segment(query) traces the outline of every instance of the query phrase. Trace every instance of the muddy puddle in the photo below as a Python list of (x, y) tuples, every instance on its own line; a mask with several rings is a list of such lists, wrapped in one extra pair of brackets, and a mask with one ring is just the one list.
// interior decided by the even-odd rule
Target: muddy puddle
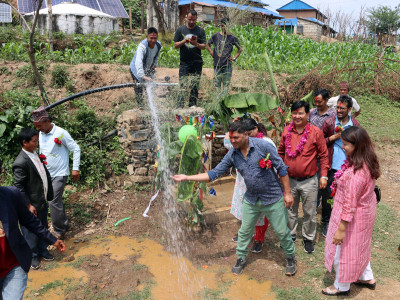
[[(133, 279), (141, 270), (146, 269), (151, 283), (150, 293), (152, 299), (215, 299), (216, 296), (229, 299), (275, 299), (271, 289), (271, 282), (267, 281), (260, 283), (243, 274), (239, 276), (231, 274), (230, 267), (219, 265), (204, 265), (198, 268), (185, 258), (179, 258), (164, 250), (162, 245), (147, 239), (138, 240), (124, 236), (120, 237), (109, 236), (76, 244), (71, 241), (67, 241), (67, 249), (63, 259), (53, 262), (42, 263), (42, 268), (36, 271), (30, 271), (27, 288), (25, 295), (25, 299), (65, 299), (66, 295), (74, 295), (68, 299), (79, 299), (91, 298), (89, 292), (77, 292), (78, 287), (96, 284), (96, 288), (105, 290), (95, 299), (124, 298), (123, 291), (135, 290), (140, 291), (148, 287), (148, 282), (144, 278)], [(94, 278), (107, 271), (104, 262), (103, 257), (106, 257), (114, 268), (114, 273), (108, 276), (110, 282), (95, 282)], [(114, 286), (115, 282), (119, 282), (120, 288)], [(73, 257), (73, 261), (64, 261), (71, 257)], [(185, 265), (185, 271), (182, 273), (182, 265)], [(131, 281), (137, 281), (134, 285)], [(127, 264), (129, 268), (123, 267)]]

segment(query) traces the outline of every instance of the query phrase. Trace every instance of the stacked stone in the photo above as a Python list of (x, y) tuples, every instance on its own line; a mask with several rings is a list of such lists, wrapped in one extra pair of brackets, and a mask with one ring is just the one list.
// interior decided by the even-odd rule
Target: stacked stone
[[(155, 173), (153, 169), (157, 157), (157, 143), (151, 121), (151, 117), (149, 112), (142, 110), (130, 110), (124, 112), (117, 118), (119, 141), (127, 159), (127, 167), (130, 177), (130, 181), (127, 185), (134, 183), (145, 183), (154, 181)], [(214, 138), (212, 141), (212, 150), (211, 161), (212, 167), (215, 167), (222, 159), (227, 152), (223, 144), (223, 138)], [(161, 123), (175, 117), (175, 115), (197, 117), (204, 115), (204, 109), (196, 107), (185, 109), (178, 109), (165, 116), (161, 116)], [(225, 135), (223, 125), (216, 123), (215, 135)], [(174, 126), (181, 127), (180, 123), (176, 122)]]
[(123, 149), (128, 162), (127, 168), (132, 182), (140, 183), (153, 182), (155, 174), (153, 168), (156, 158), (156, 152), (157, 142), (152, 127), (150, 115), (148, 112), (141, 110), (131, 110), (123, 112), (117, 119), (118, 127), (119, 141)]

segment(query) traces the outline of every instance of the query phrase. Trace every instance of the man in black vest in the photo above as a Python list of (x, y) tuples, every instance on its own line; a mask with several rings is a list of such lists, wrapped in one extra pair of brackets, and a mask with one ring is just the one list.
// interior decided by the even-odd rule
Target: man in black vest
[[(192, 9), (188, 11), (186, 19), (186, 24), (178, 28), (175, 33), (174, 40), (174, 46), (176, 49), (180, 49), (180, 55), (179, 78), (181, 84), (190, 84), (190, 91), (189, 106), (195, 106), (197, 103), (198, 95), (198, 91), (202, 69), (203, 60), (202, 59), (201, 50), (204, 50), (206, 46), (206, 37), (204, 29), (196, 25), (197, 19), (197, 12)], [(179, 106), (183, 107), (184, 103), (184, 99), (182, 98), (178, 100)]]
[[(53, 190), (50, 175), (45, 165), (45, 157), (36, 153), (38, 145), (38, 132), (31, 128), (23, 128), (19, 134), (18, 138), (21, 144), (22, 149), (12, 166), (14, 177), (14, 184), (21, 192), (25, 201), (25, 204), (30, 212), (34, 214), (46, 229), (48, 228), (47, 216), (48, 210), (47, 201), (53, 200)], [(22, 233), (32, 251), (32, 259), (31, 268), (36, 269), (40, 268), (40, 263), (39, 258), (41, 257), (45, 260), (53, 261), (54, 257), (47, 251), (47, 243), (25, 227), (21, 226)]]

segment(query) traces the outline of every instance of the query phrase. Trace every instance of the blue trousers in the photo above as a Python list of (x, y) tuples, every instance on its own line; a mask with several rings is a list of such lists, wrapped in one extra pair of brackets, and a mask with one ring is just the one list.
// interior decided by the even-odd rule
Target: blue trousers
[(27, 283), (27, 273), (19, 266), (15, 266), (4, 278), (0, 278), (0, 300), (22, 300), (23, 296)]

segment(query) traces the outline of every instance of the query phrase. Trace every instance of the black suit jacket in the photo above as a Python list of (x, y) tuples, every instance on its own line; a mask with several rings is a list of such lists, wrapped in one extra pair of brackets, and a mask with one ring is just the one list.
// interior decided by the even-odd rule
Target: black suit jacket
[(43, 240), (50, 245), (54, 244), (57, 240), (41, 223), (28, 209), (26, 205), (24, 205), (24, 201), (20, 192), (16, 187), (0, 187), (0, 218), (10, 247), (24, 271), (28, 273), (31, 263), (32, 255), (31, 250), (26, 241), (23, 237), (19, 228), (19, 224), (26, 227), (30, 231), (34, 233)]
[[(14, 185), (19, 189), (23, 196), (26, 205), (29, 204), (33, 205), (37, 210), (42, 210), (46, 204), (43, 187), (43, 182), (39, 173), (33, 162), (25, 152), (22, 149), (12, 166), (14, 177)], [(46, 172), (48, 184), (47, 199), (48, 201), (52, 201), (54, 197), (51, 178), (46, 166), (42, 163)]]

